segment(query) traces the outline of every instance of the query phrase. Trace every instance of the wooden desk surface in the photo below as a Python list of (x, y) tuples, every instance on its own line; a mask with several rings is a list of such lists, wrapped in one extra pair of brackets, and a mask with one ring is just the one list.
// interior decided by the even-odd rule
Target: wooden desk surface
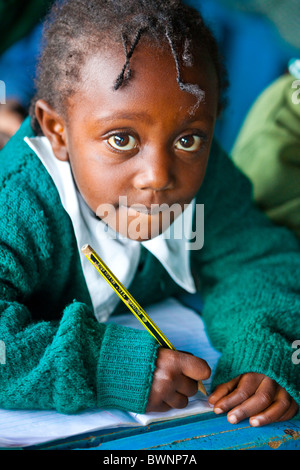
[(37, 446), (33, 449), (54, 450), (101, 450), (105, 451), (112, 450), (143, 450), (152, 451), (179, 450), (183, 451), (200, 450), (276, 450), (300, 450), (300, 420), (292, 420), (273, 424), (258, 428), (250, 427), (248, 419), (236, 425), (232, 425), (227, 421), (226, 416), (216, 416), (213, 412), (203, 414), (186, 418), (156, 423), (144, 427), (126, 428), (120, 428), (116, 430), (108, 430), (70, 438), (44, 445)]

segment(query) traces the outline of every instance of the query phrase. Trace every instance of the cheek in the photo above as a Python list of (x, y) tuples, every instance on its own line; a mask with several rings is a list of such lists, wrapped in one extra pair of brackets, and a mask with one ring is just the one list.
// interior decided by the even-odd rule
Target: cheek
[(108, 204), (114, 204), (122, 190), (120, 182), (120, 178), (116, 177), (117, 172), (115, 172), (113, 167), (100, 165), (98, 159), (91, 160), (78, 157), (79, 158), (72, 158), (71, 165), (74, 178), (79, 191), (83, 198), (91, 209), (96, 213), (98, 206)]
[(190, 199), (192, 199), (198, 191), (202, 184), (204, 179), (207, 166), (208, 157), (201, 161), (201, 162), (189, 165), (189, 167), (181, 171), (180, 173), (181, 187), (185, 188), (185, 192)]

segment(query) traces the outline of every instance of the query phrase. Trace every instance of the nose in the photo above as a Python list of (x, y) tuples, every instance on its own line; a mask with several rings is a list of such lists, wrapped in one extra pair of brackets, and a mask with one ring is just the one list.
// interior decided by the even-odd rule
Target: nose
[(161, 191), (174, 188), (175, 182), (175, 169), (174, 160), (169, 152), (163, 150), (158, 148), (154, 148), (144, 152), (144, 154), (140, 161), (140, 165), (135, 175), (134, 181), (134, 185), (136, 189), (144, 190)]

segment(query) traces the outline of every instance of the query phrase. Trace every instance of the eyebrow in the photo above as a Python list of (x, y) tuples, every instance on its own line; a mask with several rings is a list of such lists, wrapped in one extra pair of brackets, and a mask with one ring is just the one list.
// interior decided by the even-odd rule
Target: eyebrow
[(140, 113), (117, 113), (112, 115), (106, 116), (99, 118), (96, 119), (96, 122), (103, 123), (109, 122), (117, 120), (130, 120), (141, 119), (148, 122), (152, 123), (153, 121), (147, 113), (142, 112)]
[[(153, 120), (147, 113), (143, 112), (138, 112), (140, 113), (118, 113), (111, 115), (96, 118), (96, 123), (103, 123), (112, 122), (118, 120), (135, 120), (137, 119), (146, 121), (150, 124), (154, 122)], [(209, 114), (204, 114), (200, 116), (195, 116), (185, 120), (181, 123), (184, 125), (193, 122), (201, 121), (201, 120), (205, 115), (205, 118), (214, 121), (214, 116)]]

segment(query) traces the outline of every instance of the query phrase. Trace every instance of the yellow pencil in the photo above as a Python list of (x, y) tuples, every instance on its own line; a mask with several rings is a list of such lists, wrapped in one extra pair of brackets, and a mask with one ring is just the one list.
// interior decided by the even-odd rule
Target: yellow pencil
[[(110, 285), (129, 309), (157, 341), (161, 346), (175, 351), (175, 348), (157, 326), (128, 291), (116, 277), (99, 256), (91, 246), (85, 244), (81, 249), (87, 258)], [(201, 381), (198, 381), (198, 390), (207, 396), (207, 393)]]

